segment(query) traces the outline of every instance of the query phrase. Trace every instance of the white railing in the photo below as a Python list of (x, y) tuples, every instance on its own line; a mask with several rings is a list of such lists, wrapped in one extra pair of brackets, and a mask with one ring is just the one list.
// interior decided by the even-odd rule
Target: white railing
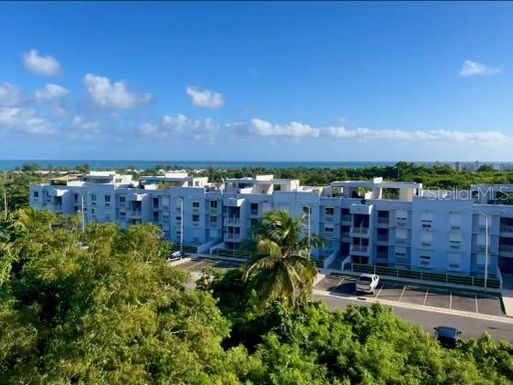
[(353, 253), (359, 253), (368, 254), (369, 248), (369, 246), (363, 245), (351, 245), (350, 252)]
[(229, 224), (236, 224), (234, 225), (240, 224), (240, 218), (234, 217), (230, 217), (226, 219), (226, 223)]
[(368, 235), (369, 231), (369, 228), (367, 227), (355, 227), (357, 228), (352, 228), (350, 232), (353, 234), (355, 234)]

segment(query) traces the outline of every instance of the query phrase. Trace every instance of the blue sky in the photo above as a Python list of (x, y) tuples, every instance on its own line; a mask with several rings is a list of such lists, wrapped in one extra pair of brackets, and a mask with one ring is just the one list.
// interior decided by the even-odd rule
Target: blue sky
[(0, 3), (0, 11), (0, 158), (10, 159), (281, 160), (359, 161), (364, 160), (510, 160), (513, 141), (513, 3), (306, 3), (167, 3), (163, 2), (63, 3)]

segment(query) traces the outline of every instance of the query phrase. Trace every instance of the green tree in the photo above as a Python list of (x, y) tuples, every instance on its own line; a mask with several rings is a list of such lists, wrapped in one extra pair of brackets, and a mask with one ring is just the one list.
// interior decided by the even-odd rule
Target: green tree
[(321, 247), (323, 243), (320, 238), (313, 236), (304, 236), (305, 215), (298, 218), (293, 218), (285, 211), (268, 211), (254, 227), (253, 237), (256, 245), (257, 254), (248, 265), (245, 271), (244, 280), (249, 281), (255, 289), (262, 304), (267, 304), (278, 298), (283, 299), (290, 308), (295, 308), (299, 305), (307, 302), (311, 294), (313, 281), (317, 271), (314, 264), (310, 258), (310, 253), (313, 247)]

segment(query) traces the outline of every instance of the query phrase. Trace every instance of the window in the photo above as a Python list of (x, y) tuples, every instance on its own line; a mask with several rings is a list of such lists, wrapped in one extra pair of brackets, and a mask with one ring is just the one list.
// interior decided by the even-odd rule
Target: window
[(215, 216), (210, 216), (210, 223), (215, 224), (217, 223), (217, 217)]
[(97, 199), (96, 195), (97, 194), (91, 194), (91, 202), (96, 202), (96, 197)]
[(421, 231), (421, 240), (423, 243), (426, 242), (432, 242), (433, 238), (433, 234), (432, 233), (427, 231), (423, 231), (422, 233)]
[(199, 222), (200, 218), (199, 215), (195, 214), (193, 215), (192, 216), (192, 221), (195, 222)]
[(39, 192), (38, 191), (34, 191), (33, 193), (33, 197), (36, 198), (40, 197), (39, 196)]
[(334, 228), (332, 227), (326, 227), (325, 226), (324, 231), (328, 233), (332, 233), (334, 232)]
[(193, 201), (192, 206), (194, 208), (199, 208), (200, 206), (200, 202), (198, 201)]
[(460, 254), (450, 253), (449, 252), (448, 259), (449, 268), (453, 269), (457, 269), (460, 267), (461, 261), (461, 256)]
[(215, 201), (210, 201), (210, 208), (217, 208), (217, 203), (219, 202)]
[(126, 200), (125, 195), (124, 197), (123, 195), (119, 197), (119, 202), (122, 204), (126, 203), (125, 202), (125, 198)]
[(329, 207), (325, 208), (325, 215), (334, 215), (334, 208), (332, 207)]
[(396, 210), (396, 219), (402, 221), (406, 221), (408, 217), (408, 213), (407, 210)]
[(111, 196), (109, 195), (105, 195), (104, 199), (105, 201), (105, 203), (110, 203), (111, 199)]
[(91, 208), (91, 214), (92, 216), (96, 215), (95, 208)]
[(258, 203), (251, 203), (250, 208), (252, 216), (253, 215), (257, 214), (258, 212)]
[(423, 255), (420, 256), (420, 261), (421, 265), (425, 265), (426, 266), (431, 264), (431, 256)]

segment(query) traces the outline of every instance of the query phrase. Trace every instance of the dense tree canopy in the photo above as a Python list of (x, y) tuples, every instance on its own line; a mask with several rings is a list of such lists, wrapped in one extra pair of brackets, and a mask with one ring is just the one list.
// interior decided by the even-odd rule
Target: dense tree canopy
[(264, 307), (255, 305), (259, 287), (252, 281), (243, 281), (245, 270), (237, 269), (226, 272), (206, 271), (196, 291), (184, 289), (189, 274), (177, 267), (172, 267), (165, 261), (171, 246), (160, 240), (158, 228), (148, 225), (135, 225), (124, 231), (112, 224), (92, 224), (82, 233), (78, 217), (56, 217), (49, 213), (27, 209), (0, 220), (0, 384), (205, 384), (284, 385), (291, 384), (353, 384), (422, 385), (455, 384), (506, 385), (512, 381), (513, 360), (511, 345), (494, 341), (488, 336), (468, 341), (456, 350), (444, 349), (426, 332), (395, 317), (390, 311), (379, 306), (361, 307), (353, 306), (344, 312), (331, 312), (323, 304), (309, 300), (303, 306), (290, 310), (286, 301), (277, 298)]

